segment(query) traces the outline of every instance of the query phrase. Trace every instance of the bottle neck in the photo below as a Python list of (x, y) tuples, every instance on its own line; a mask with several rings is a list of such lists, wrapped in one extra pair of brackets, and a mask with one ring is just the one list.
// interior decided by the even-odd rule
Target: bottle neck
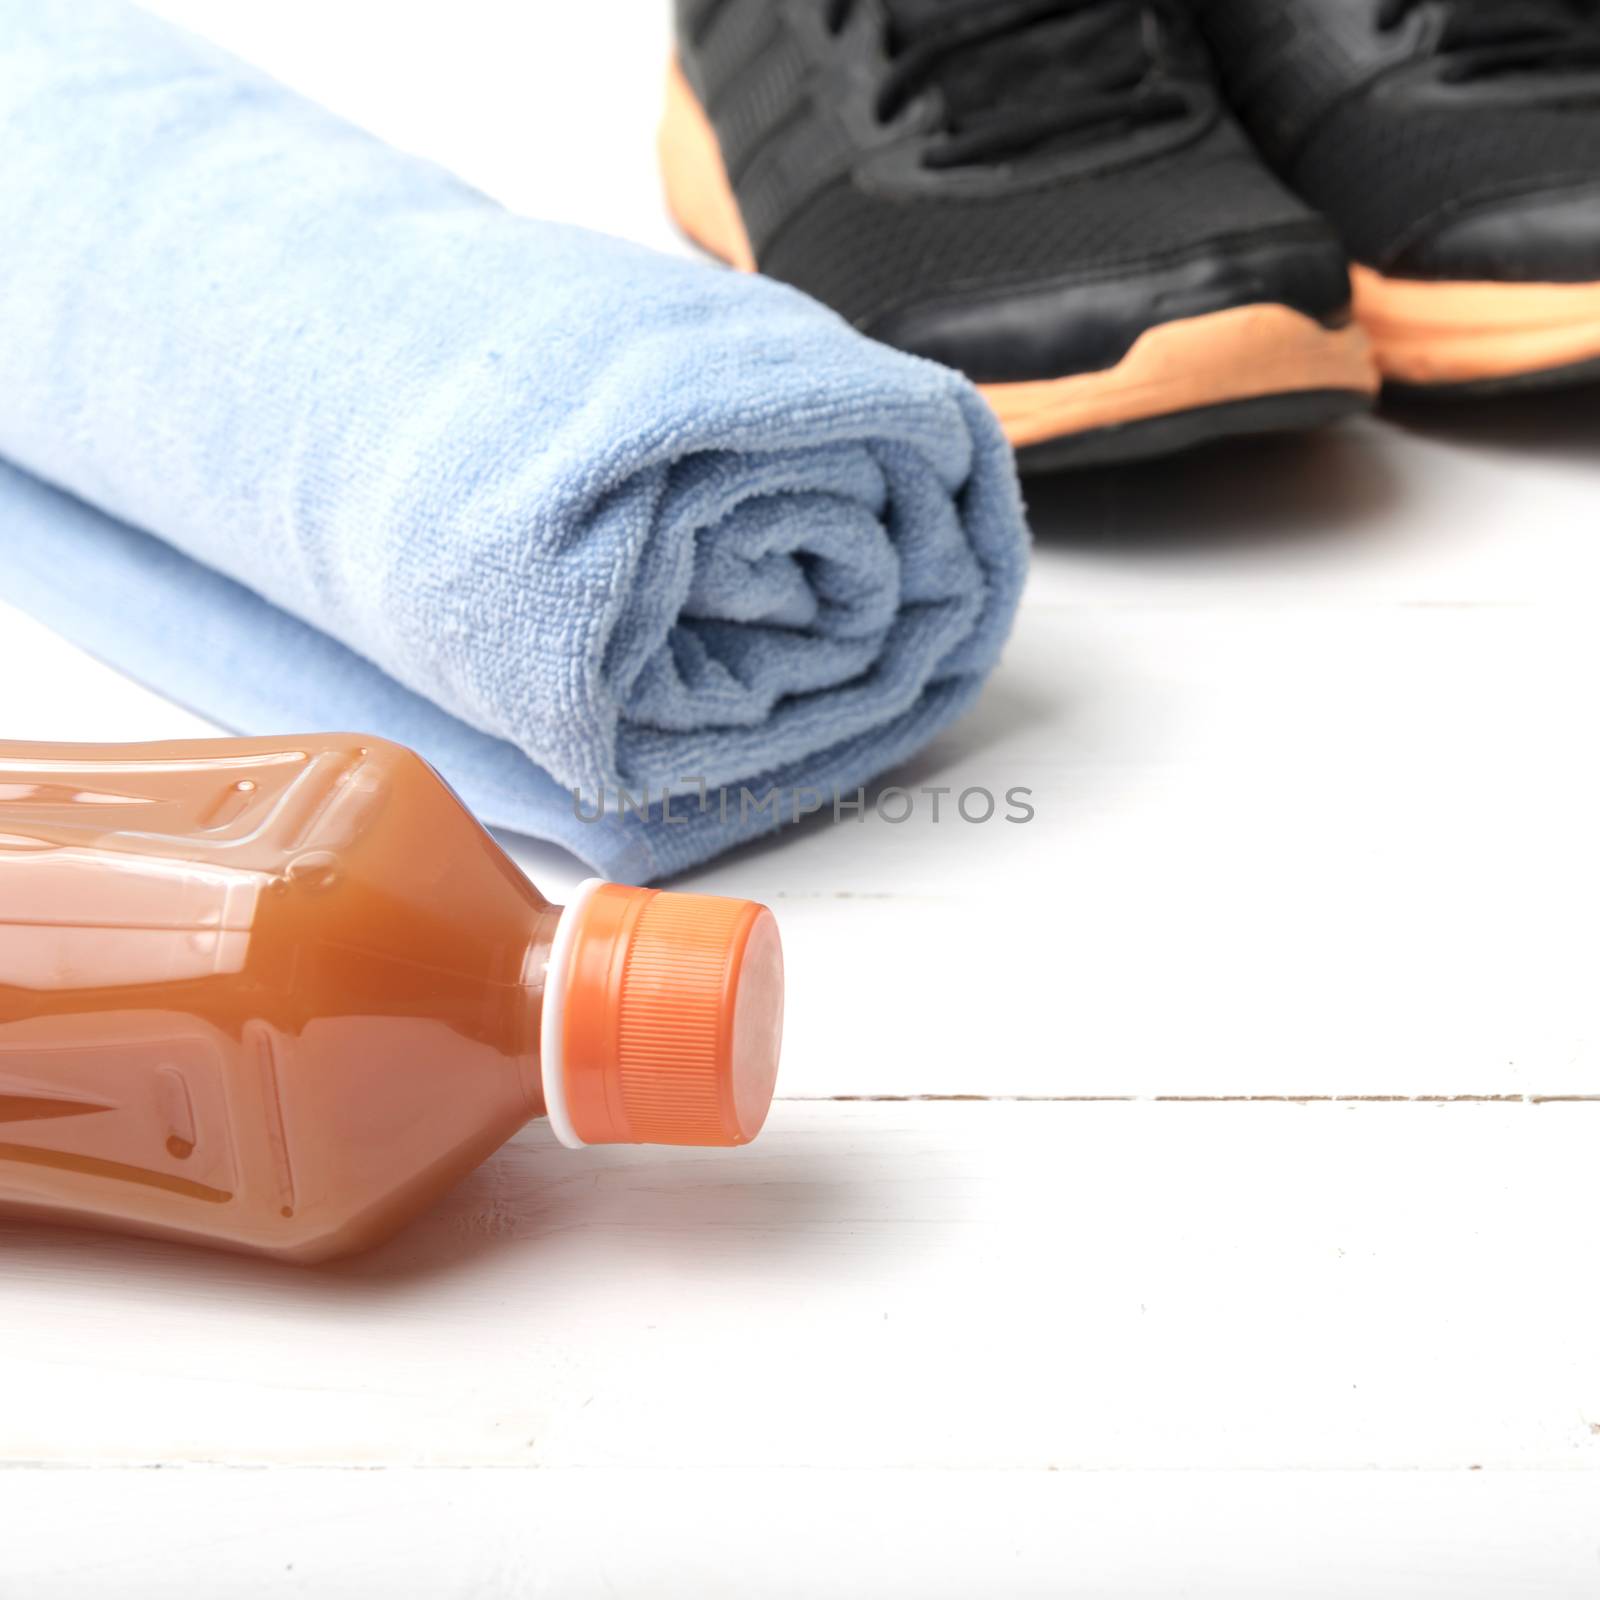
[(522, 1004), (527, 1021), (518, 1066), (530, 1122), (549, 1116), (544, 1069), (544, 1020), (553, 952), (564, 913), (564, 907), (546, 904), (534, 914), (529, 929), (522, 976)]
[(565, 1044), (568, 1034), (569, 976), (577, 954), (576, 945), (584, 913), (595, 892), (605, 887), (601, 879), (591, 878), (578, 885), (565, 907), (550, 907), (553, 919), (548, 928), (549, 941), (540, 986), (537, 1037), (541, 1105), (556, 1138), (567, 1148), (582, 1149), (587, 1143), (575, 1128), (568, 1082)]

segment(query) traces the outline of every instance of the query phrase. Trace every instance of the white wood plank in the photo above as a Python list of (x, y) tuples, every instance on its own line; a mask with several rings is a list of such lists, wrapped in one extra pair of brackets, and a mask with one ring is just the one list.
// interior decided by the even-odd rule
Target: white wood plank
[(1480, 406), (1400, 410), (1317, 433), (1265, 439), (1116, 470), (1030, 481), (1030, 508), (1044, 559), (1036, 570), (1035, 598), (1078, 605), (1154, 608), (1317, 608), (1347, 612), (1360, 605), (1580, 605), (1600, 580), (1600, 547), (1594, 538), (1600, 387)]
[(794, 979), (784, 1093), (1566, 1094), (1600, 1091), (1593, 973), (1600, 968), (1600, 742), (1589, 702), (1600, 673), (1600, 636), (1586, 608), (1407, 607), (1071, 608), (1036, 604), (1025, 614), (1005, 669), (976, 715), (943, 740), (907, 782), (1034, 788), (1037, 819), (1027, 826), (946, 824), (844, 821), (718, 862), (695, 876), (697, 886), (769, 899), (780, 909)]
[[(692, 886), (768, 899), (780, 910), (793, 976), (784, 1094), (1574, 1094), (1600, 1090), (1591, 974), (1599, 967), (1600, 767), (1588, 688), (1600, 674), (1600, 636), (1581, 610), (1473, 607), (1174, 611), (1034, 606), (1024, 617), (1005, 672), (978, 711), (900, 781), (911, 787), (1031, 789), (1038, 816), (1026, 826), (948, 821), (933, 826), (926, 796), (915, 819), (895, 827), (879, 819), (813, 827), (695, 873)], [(166, 736), (202, 732), (206, 725), (100, 669), (31, 623), (17, 624), (28, 648), (70, 692), (10, 709), (7, 732), (22, 737)], [(543, 887), (559, 898), (582, 873), (564, 854), (522, 846), (516, 851)], [(1048, 684), (1084, 686), (1048, 699)]]
[(1597, 1572), (1594, 1480), (1582, 1473), (1151, 1473), (514, 1470), (467, 1474), (442, 1470), (232, 1472), (199, 1470), (9, 1472), (3, 1481), (7, 1547), (0, 1594), (48, 1600), (116, 1595), (125, 1600), (167, 1600), (179, 1586), (214, 1600), (252, 1600), (275, 1594), (363, 1600), (374, 1595), (465, 1600), (809, 1600), (821, 1594), (865, 1600), (902, 1592), (924, 1600), (1173, 1600), (1505, 1600), (1572, 1600), (1595, 1593)]
[(15, 740), (113, 742), (213, 736), (219, 730), (213, 725), (118, 673), (5, 601), (0, 601), (0, 735)]
[(0, 1461), (16, 1464), (124, 1463), (1073, 1470), (1585, 1468), (1600, 1467), (1600, 1284), (1581, 1241), (1595, 1207), (1600, 1105), (817, 1105), (781, 1107), (767, 1138), (744, 1152), (562, 1151), (543, 1138), (522, 1137), (423, 1224), (379, 1254), (327, 1272), (279, 1268), (184, 1249), (10, 1225), (0, 1228)]
[(228, 48), (365, 129), (444, 165), (515, 210), (621, 234), (670, 252), (693, 253), (665, 214), (653, 152), (671, 40), (671, 9), (657, 0), (605, 0), (604, 6), (512, 5), (503, 0), (453, 0), (449, 7), (378, 0), (278, 0), (248, 5), (232, 0), (156, 0), (148, 7)]
[[(1583, 611), (1527, 607), (1181, 610), (1039, 606), (1026, 613), (1005, 671), (976, 713), (901, 781), (911, 786), (1032, 788), (1038, 817), (1028, 826), (931, 824), (927, 799), (913, 821), (825, 824), (715, 863), (689, 880), (696, 887), (769, 899), (780, 910), (793, 976), (784, 1094), (1574, 1094), (1600, 1090), (1592, 977), (1600, 962), (1600, 763), (1588, 689), (1600, 674), (1600, 637)], [(117, 678), (14, 613), (4, 634), (50, 692), (9, 702), (6, 732), (16, 737), (152, 737), (202, 733), (206, 724)], [(567, 856), (523, 846), (517, 852), (544, 888), (560, 897), (582, 872)]]
[[(1591, 974), (1599, 967), (1600, 763), (1587, 689), (1600, 675), (1600, 638), (1584, 613), (1548, 608), (1364, 608), (1356, 612), (1242, 608), (1236, 613), (1035, 606), (1023, 620), (1006, 673), (977, 713), (902, 781), (914, 786), (1033, 788), (1037, 817), (1029, 826), (932, 824), (926, 799), (916, 820), (825, 825), (706, 868), (693, 886), (769, 899), (779, 908), (791, 959), (792, 999), (784, 1094), (1576, 1094), (1600, 1090)], [(206, 725), (127, 684), (25, 621), (16, 625), (75, 694), (12, 709), (7, 730), (23, 737), (198, 734)], [(559, 896), (581, 873), (569, 857), (519, 848), (540, 883)], [(1051, 702), (1042, 686), (1077, 681), (1089, 687)]]

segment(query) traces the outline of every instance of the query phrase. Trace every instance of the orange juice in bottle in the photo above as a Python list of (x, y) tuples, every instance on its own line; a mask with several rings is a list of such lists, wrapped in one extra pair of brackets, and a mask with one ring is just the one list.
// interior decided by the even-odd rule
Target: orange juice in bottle
[(773, 1094), (782, 1018), (782, 954), (772, 913), (753, 902), (585, 883), (564, 910), (547, 902), (423, 760), (403, 748), (367, 736), (319, 736), (143, 745), (0, 745), (0, 1214), (106, 1226), (310, 1262), (355, 1250), (388, 1237), (533, 1118), (547, 1117), (562, 1143), (744, 1144), (760, 1130)]

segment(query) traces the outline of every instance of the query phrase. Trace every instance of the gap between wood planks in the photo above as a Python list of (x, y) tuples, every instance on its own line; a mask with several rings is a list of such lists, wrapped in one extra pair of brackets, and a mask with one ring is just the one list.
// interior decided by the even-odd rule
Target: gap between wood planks
[(1210, 1095), (1066, 1094), (1062, 1095), (890, 1094), (778, 1095), (779, 1101), (807, 1103), (874, 1103), (1167, 1104), (1401, 1104), (1444, 1105), (1473, 1103), (1539, 1105), (1600, 1103), (1600, 1094), (1552, 1094), (1508, 1093), (1504, 1094), (1347, 1094), (1216, 1094)]

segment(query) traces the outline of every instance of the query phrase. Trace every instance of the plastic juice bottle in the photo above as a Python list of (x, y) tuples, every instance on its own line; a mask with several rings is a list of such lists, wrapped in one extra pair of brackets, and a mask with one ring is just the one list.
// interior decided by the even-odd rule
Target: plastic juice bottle
[(531, 1120), (546, 1115), (563, 1143), (743, 1144), (759, 1132), (772, 1098), (781, 1033), (783, 957), (772, 913), (753, 902), (585, 883), (565, 910), (549, 905), (423, 760), (401, 747), (363, 736), (325, 736), (144, 745), (0, 745), (0, 1212), (192, 1240), (306, 1262), (380, 1242)]

